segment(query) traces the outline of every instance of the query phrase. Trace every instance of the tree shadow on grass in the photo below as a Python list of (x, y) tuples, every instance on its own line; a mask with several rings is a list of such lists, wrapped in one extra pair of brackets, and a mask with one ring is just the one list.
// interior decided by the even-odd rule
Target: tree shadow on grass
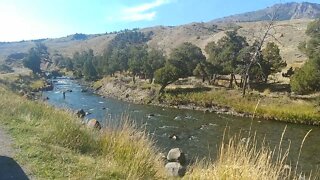
[(265, 84), (263, 83), (256, 83), (251, 85), (253, 89), (260, 91), (258, 92), (262, 92), (266, 89), (268, 89), (272, 92), (288, 92), (292, 91), (290, 89), (290, 85), (288, 84), (272, 83)]
[(17, 162), (13, 159), (9, 157), (4, 156), (0, 156), (0, 179), (3, 180), (29, 180), (29, 179), (23, 170)]
[(166, 93), (173, 94), (177, 94), (192, 93), (196, 93), (209, 91), (212, 89), (208, 87), (197, 87), (195, 88), (182, 88), (170, 89), (166, 90)]

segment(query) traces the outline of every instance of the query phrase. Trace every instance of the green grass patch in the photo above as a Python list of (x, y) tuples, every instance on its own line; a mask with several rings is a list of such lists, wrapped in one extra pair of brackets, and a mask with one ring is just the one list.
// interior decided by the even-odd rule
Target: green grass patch
[(31, 90), (34, 91), (35, 91), (45, 86), (45, 81), (41, 79), (37, 80), (35, 80), (31, 82), (30, 87)]
[(260, 96), (259, 94), (255, 93), (248, 94), (245, 98), (242, 97), (240, 92), (236, 90), (217, 89), (209, 91), (204, 91), (202, 92), (198, 91), (194, 92), (190, 91), (184, 91), (180, 89), (168, 91), (164, 96), (164, 99), (167, 103), (175, 105), (179, 105), (194, 104), (198, 106), (204, 107), (208, 107), (217, 106), (224, 107), (226, 106), (234, 109), (235, 111), (240, 112), (253, 113), (259, 101), (259, 104), (256, 111), (256, 115), (260, 117), (268, 119), (272, 119), (289, 122), (298, 123), (320, 125), (320, 114), (318, 109), (316, 103), (310, 101), (302, 100), (295, 100), (285, 96), (280, 96), (276, 98), (273, 98), (265, 96)]

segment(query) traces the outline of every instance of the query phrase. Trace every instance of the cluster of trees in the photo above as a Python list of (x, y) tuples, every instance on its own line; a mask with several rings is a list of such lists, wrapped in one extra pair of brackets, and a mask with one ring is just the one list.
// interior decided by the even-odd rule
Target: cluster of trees
[(74, 71), (76, 76), (83, 77), (88, 80), (93, 80), (104, 76), (109, 75), (113, 76), (116, 72), (130, 72), (133, 78), (134, 83), (136, 76), (147, 78), (152, 82), (155, 70), (161, 68), (164, 64), (165, 58), (162, 52), (154, 49), (149, 50), (145, 44), (150, 38), (151, 34), (146, 35), (143, 33), (136, 31), (124, 31), (123, 33), (117, 34), (108, 47), (103, 55), (95, 57), (92, 50), (81, 52), (82, 53), (76, 52), (73, 56), (73, 58), (63, 58), (57, 63), (59, 67), (64, 67), (68, 70)]
[[(200, 48), (193, 44), (187, 42), (173, 50), (167, 58), (162, 51), (154, 49), (149, 49), (146, 44), (152, 34), (145, 35), (144, 33), (137, 31), (127, 31), (117, 34), (102, 56), (94, 55), (93, 50), (84, 51), (80, 53), (76, 52), (72, 58), (58, 58), (57, 65), (73, 71), (77, 77), (83, 77), (87, 80), (93, 80), (108, 75), (112, 76), (117, 72), (130, 72), (134, 83), (136, 77), (144, 78), (161, 85), (160, 93), (166, 86), (174, 82), (180, 78), (185, 78), (191, 76), (201, 77), (203, 81), (207, 81), (213, 83), (218, 75), (230, 75), (230, 88), (235, 82), (238, 86), (242, 86), (246, 72), (246, 68), (251, 61), (250, 60), (258, 46), (258, 41), (252, 45), (249, 45), (245, 38), (237, 34), (236, 30), (227, 32), (225, 37), (221, 38), (218, 42), (209, 42), (205, 48), (208, 58), (205, 57)], [(275, 43), (269, 42), (256, 58), (257, 59), (250, 69), (249, 74), (249, 82), (256, 82), (263, 83), (267, 81), (269, 75), (280, 71), (286, 64), (282, 59), (279, 53), (280, 51), (278, 47)], [(25, 61), (25, 65), (35, 72), (40, 72), (40, 61), (43, 55), (46, 54), (46, 47), (39, 43), (36, 47), (31, 49)], [(243, 78), (239, 84), (235, 79), (235, 74), (240, 74)]]
[[(229, 87), (233, 86), (234, 82), (239, 86), (243, 86), (246, 70), (253, 54), (256, 49), (258, 42), (254, 43), (253, 45), (249, 45), (245, 38), (237, 34), (237, 31), (228, 31), (225, 37), (221, 38), (218, 42), (209, 42), (205, 48), (206, 53), (208, 54), (208, 59), (203, 55), (200, 48), (190, 43), (185, 43), (172, 52), (164, 67), (156, 71), (155, 76), (156, 83), (162, 84), (161, 92), (169, 84), (180, 78), (188, 77), (193, 75), (201, 77), (204, 82), (207, 79), (210, 83), (214, 83), (216, 75), (230, 75), (230, 82)], [(268, 76), (273, 73), (280, 72), (287, 64), (282, 60), (278, 46), (274, 42), (269, 42), (259, 55), (249, 71), (249, 83), (256, 82), (263, 83), (267, 82)], [(240, 74), (242, 78), (239, 84), (235, 79), (235, 74)]]
[[(149, 35), (136, 31), (126, 31), (116, 36), (106, 51), (102, 56), (94, 56), (92, 49), (81, 53), (75, 53), (72, 59), (68, 58), (63, 59), (58, 65), (74, 71), (76, 75), (82, 76), (86, 79), (91, 80), (107, 75), (114, 75), (115, 72), (130, 72), (134, 83), (137, 76), (149, 79), (151, 83), (155, 78), (155, 82), (161, 85), (160, 93), (168, 85), (174, 82), (180, 78), (185, 78), (191, 76), (196, 76), (201, 77), (203, 81), (208, 80), (209, 83), (214, 83), (216, 75), (230, 75), (230, 88), (234, 82), (241, 86), (242, 82), (238, 84), (235, 80), (235, 74), (239, 74), (244, 75), (247, 64), (250, 63), (250, 58), (255, 48), (256, 44), (250, 46), (244, 37), (238, 35), (236, 31), (228, 31), (225, 36), (216, 43), (212, 42), (207, 45), (205, 50), (208, 55), (208, 59), (204, 56), (200, 48), (190, 43), (184, 43), (180, 46), (172, 51), (167, 59), (162, 52), (154, 49), (149, 50), (145, 44), (149, 39)], [(270, 74), (278, 72), (286, 65), (279, 54), (280, 50), (276, 44), (271, 42), (267, 44), (265, 49), (263, 49), (256, 64), (250, 69), (250, 82), (266, 82)]]
[(295, 71), (295, 73), (292, 77), (290, 83), (292, 91), (302, 94), (308, 93), (320, 90), (320, 19), (319, 19), (310, 23), (307, 28), (306, 34), (310, 36), (311, 37), (309, 41), (308, 42), (304, 42), (299, 45), (299, 49), (306, 53), (309, 58), (309, 59), (303, 66), (303, 67)]

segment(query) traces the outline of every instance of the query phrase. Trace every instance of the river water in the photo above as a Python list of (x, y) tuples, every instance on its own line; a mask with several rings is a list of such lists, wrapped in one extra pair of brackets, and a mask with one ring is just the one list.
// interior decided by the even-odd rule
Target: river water
[[(251, 128), (251, 133), (255, 133), (259, 141), (265, 140), (272, 148), (278, 145), (284, 129), (287, 126), (283, 141), (283, 148), (287, 148), (290, 143), (291, 145), (288, 163), (294, 164), (296, 162), (301, 143), (306, 133), (312, 128), (312, 131), (307, 138), (303, 146), (302, 153), (299, 162), (299, 164), (305, 172), (317, 169), (320, 165), (320, 127), (315, 126), (299, 125), (260, 119), (243, 118), (226, 115), (220, 115), (213, 113), (206, 113), (198, 111), (158, 107), (157, 106), (139, 105), (129, 103), (109, 98), (104, 98), (91, 92), (81, 92), (81, 90), (87, 88), (80, 85), (77, 81), (66, 78), (59, 78), (54, 81), (54, 90), (42, 93), (44, 96), (49, 97), (48, 103), (60, 108), (64, 108), (74, 110), (82, 109), (86, 112), (91, 112), (84, 118), (89, 119), (94, 118), (100, 121), (103, 125), (110, 121), (117, 123), (123, 114), (127, 114), (137, 123), (139, 127), (144, 127), (152, 136), (156, 143), (156, 145), (161, 151), (166, 152), (172, 148), (179, 147), (186, 153), (188, 158), (215, 158), (218, 148), (221, 143), (224, 132), (227, 128), (227, 134), (237, 134), (241, 133), (244, 138)], [(72, 90), (72, 92), (67, 92), (64, 99), (61, 91)], [(176, 140), (168, 138), (174, 134), (179, 138)]]

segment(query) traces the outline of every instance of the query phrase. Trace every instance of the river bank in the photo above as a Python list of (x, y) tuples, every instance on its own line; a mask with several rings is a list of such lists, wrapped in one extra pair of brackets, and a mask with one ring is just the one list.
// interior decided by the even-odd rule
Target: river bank
[(132, 83), (131, 78), (125, 77), (111, 78), (113, 77), (107, 77), (95, 83), (92, 86), (97, 94), (118, 99), (124, 101), (139, 104), (145, 104), (163, 107), (170, 107), (174, 108), (195, 110), (220, 114), (225, 114), (242, 117), (253, 117), (300, 124), (315, 125), (320, 125), (320, 108), (318, 102), (319, 96), (314, 97), (309, 100), (305, 100), (289, 94), (274, 95), (269, 92), (260, 93), (256, 91), (251, 92), (244, 98), (242, 98), (240, 90), (234, 89), (229, 89), (217, 87), (209, 87), (179, 86), (169, 87), (159, 101), (158, 96), (158, 91), (160, 87), (143, 80), (139, 80), (134, 84)]

